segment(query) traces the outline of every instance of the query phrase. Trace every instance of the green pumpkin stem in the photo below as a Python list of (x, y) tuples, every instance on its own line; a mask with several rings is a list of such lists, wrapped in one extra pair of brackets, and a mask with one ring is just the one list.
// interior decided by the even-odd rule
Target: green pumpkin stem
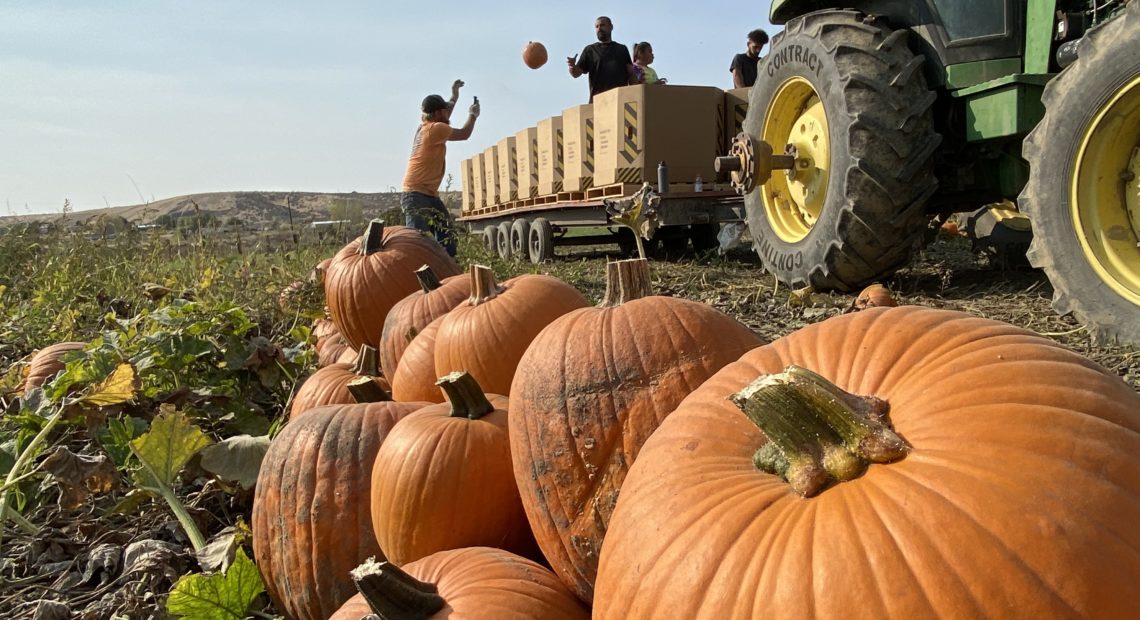
[(474, 420), (479, 419), (493, 411), (494, 407), (487, 398), (481, 387), (473, 376), (463, 371), (456, 371), (439, 379), (436, 384), (441, 387), (446, 394), (452, 406), (450, 417), (461, 417)]
[(909, 450), (909, 445), (890, 428), (887, 402), (875, 397), (850, 394), (816, 373), (798, 366), (790, 366), (780, 373), (762, 376), (730, 398), (765, 434), (770, 441), (753, 456), (754, 464), (761, 470), (780, 476), (804, 497), (813, 497), (834, 481), (848, 481), (860, 476), (870, 463), (888, 463), (904, 458)]
[(378, 350), (374, 347), (370, 345), (362, 345), (354, 363), (352, 370), (354, 374), (371, 377), (380, 376)]
[(615, 307), (627, 302), (649, 296), (653, 294), (650, 276), (648, 262), (645, 258), (637, 258), (607, 263), (606, 291), (600, 308)]
[(383, 249), (383, 243), (384, 221), (377, 219), (373, 219), (369, 223), (367, 228), (361, 239), (360, 254), (366, 256), (376, 253)]
[(426, 263), (415, 271), (416, 276), (421, 286), (422, 291), (426, 294), (431, 292), (441, 287), (442, 283), (438, 277), (430, 267)]
[(388, 562), (378, 562), (372, 557), (350, 572), (355, 584), (373, 612), (382, 620), (426, 620), (442, 609), (446, 603), (439, 595), (436, 585), (417, 580), (398, 567)]
[(468, 301), (470, 305), (479, 305), (497, 297), (505, 289), (498, 284), (493, 272), (489, 267), (476, 264), (472, 264), (470, 269), (472, 293)]
[(387, 402), (392, 400), (390, 394), (381, 387), (377, 382), (375, 378), (370, 376), (361, 376), (352, 380), (347, 384), (347, 388), (356, 403), (360, 403)]

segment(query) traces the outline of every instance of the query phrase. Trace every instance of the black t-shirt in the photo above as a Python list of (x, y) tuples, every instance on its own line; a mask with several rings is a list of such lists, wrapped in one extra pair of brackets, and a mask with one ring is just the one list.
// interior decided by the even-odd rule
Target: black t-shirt
[(730, 66), (730, 73), (734, 70), (739, 70), (744, 82), (744, 86), (749, 87), (753, 86), (757, 78), (757, 67), (760, 57), (751, 57), (746, 53), (740, 53), (735, 55)]
[(584, 48), (577, 61), (576, 66), (588, 75), (591, 101), (594, 95), (621, 86), (629, 85), (629, 67), (632, 63), (631, 56), (627, 47), (614, 41), (593, 43)]

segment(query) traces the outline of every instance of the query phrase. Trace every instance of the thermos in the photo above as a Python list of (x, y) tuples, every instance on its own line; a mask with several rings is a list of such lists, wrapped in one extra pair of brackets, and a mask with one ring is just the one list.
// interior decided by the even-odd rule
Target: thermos
[(658, 181), (658, 193), (660, 194), (667, 193), (669, 185), (668, 174), (668, 169), (665, 161), (660, 161), (657, 171)]

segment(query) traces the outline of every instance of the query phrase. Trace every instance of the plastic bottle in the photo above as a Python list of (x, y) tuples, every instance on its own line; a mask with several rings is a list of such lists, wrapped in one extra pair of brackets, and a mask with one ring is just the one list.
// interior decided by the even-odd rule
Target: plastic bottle
[(703, 187), (701, 175), (697, 175), (695, 179), (694, 186), (694, 192), (703, 192)]

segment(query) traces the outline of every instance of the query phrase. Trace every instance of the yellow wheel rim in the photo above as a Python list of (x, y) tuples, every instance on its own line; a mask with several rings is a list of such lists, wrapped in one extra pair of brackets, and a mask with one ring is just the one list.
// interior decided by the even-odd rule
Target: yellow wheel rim
[(1105, 284), (1135, 305), (1140, 305), (1140, 164), (1140, 76), (1118, 91), (1099, 111), (1084, 136), (1074, 164), (1070, 192), (1072, 219), (1087, 260)]
[(793, 146), (797, 159), (795, 170), (786, 173), (780, 170), (774, 171), (771, 180), (761, 190), (763, 208), (773, 230), (780, 239), (789, 243), (797, 243), (808, 235), (822, 212), (826, 201), (830, 163), (830, 149), (827, 117), (818, 93), (805, 79), (796, 77), (788, 80), (778, 88), (763, 125), (761, 139), (769, 143), (778, 155)]

